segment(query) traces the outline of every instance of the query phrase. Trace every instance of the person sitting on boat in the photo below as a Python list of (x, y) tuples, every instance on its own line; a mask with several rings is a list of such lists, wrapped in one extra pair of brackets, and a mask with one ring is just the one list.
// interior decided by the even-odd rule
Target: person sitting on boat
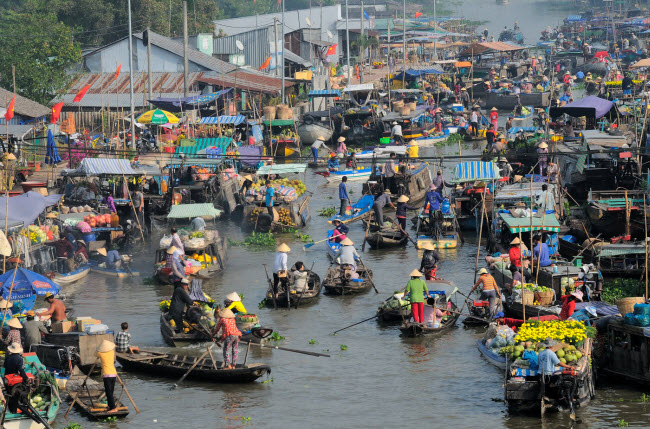
[(309, 272), (305, 268), (303, 261), (297, 261), (292, 267), (290, 273), (293, 280), (292, 290), (301, 293), (306, 290), (307, 290), (308, 286)]
[(321, 135), (312, 143), (311, 148), (314, 161), (312, 162), (317, 163), (318, 159), (318, 151), (323, 147), (329, 150), (325, 144), (325, 138)]
[(8, 345), (7, 350), (9, 354), (5, 359), (4, 363), (5, 375), (6, 376), (10, 374), (14, 375), (20, 375), (24, 381), (28, 379), (24, 366), (24, 359), (22, 355), (23, 351), (23, 347), (21, 346), (20, 342), (15, 342)]
[[(423, 305), (423, 324), (430, 328), (439, 328), (442, 323), (443, 317), (447, 315), (447, 311), (443, 311), (431, 304), (432, 305)], [(426, 304), (433, 300), (430, 298)]]
[(335, 153), (331, 153), (328, 162), (328, 171), (333, 172), (335, 172), (339, 170), (339, 161)]
[(237, 327), (235, 319), (235, 314), (230, 310), (226, 308), (218, 312), (219, 320), (212, 333), (214, 338), (220, 330), (222, 331), (221, 340), (223, 343), (223, 355), (225, 367), (222, 369), (235, 369), (238, 356), (238, 346), (242, 334)]
[(403, 133), (402, 126), (396, 121), (394, 121), (390, 124), (392, 125), (390, 138), (394, 140), (395, 145), (400, 145), (404, 143), (403, 138)]
[(546, 347), (538, 353), (538, 360), (539, 372), (543, 375), (549, 375), (555, 373), (555, 367), (558, 366), (569, 369), (574, 369), (574, 367), (570, 365), (562, 363), (555, 353), (562, 347), (562, 343), (548, 339), (540, 343), (541, 347)]
[(417, 210), (419, 208), (408, 205), (409, 197), (405, 195), (403, 195), (398, 198), (397, 202), (396, 211), (396, 217), (402, 231), (401, 230), (402, 235), (406, 234), (405, 229), (406, 231), (406, 216), (407, 210)]
[(52, 293), (48, 292), (45, 296), (45, 300), (49, 305), (49, 309), (42, 312), (36, 314), (42, 318), (46, 316), (51, 316), (51, 324), (60, 323), (67, 320), (66, 309), (64, 303), (60, 300), (56, 299)]
[(232, 293), (228, 294), (224, 300), (224, 308), (230, 309), (232, 311), (236, 314), (247, 314), (247, 310), (241, 301), (241, 297), (234, 291)]
[(417, 323), (423, 323), (423, 318), (424, 296), (430, 299), (430, 297), (426, 283), (421, 279), (422, 273), (415, 269), (410, 274), (411, 279), (407, 283), (404, 293), (405, 299), (408, 294), (411, 307), (413, 320)]
[(437, 264), (442, 261), (441, 255), (437, 251), (432, 243), (426, 241), (421, 247), (424, 251), (419, 270), (421, 272), (424, 274), (426, 280), (429, 281), (436, 279), (437, 269)]
[(390, 205), (393, 209), (397, 208), (393, 204), (390, 199), (390, 190), (386, 189), (381, 195), (376, 198), (373, 204), (373, 208), (375, 217), (375, 223), (380, 226), (384, 225), (383, 224), (383, 209), (386, 205)]
[(497, 165), (500, 171), (501, 178), (502, 177), (510, 178), (512, 175), (513, 171), (512, 167), (505, 156), (500, 156), (498, 159)]
[(82, 265), (88, 263), (89, 257), (87, 251), (86, 244), (84, 240), (77, 240), (77, 250), (74, 257), (75, 263), (77, 268)]
[(9, 331), (2, 339), (3, 345), (8, 346), (14, 343), (22, 344), (21, 335), (21, 331), (20, 331), (23, 327), (17, 318), (12, 318), (5, 321), (6, 326), (9, 327)]
[(356, 154), (354, 151), (347, 157), (346, 163), (346, 167), (350, 169), (355, 170), (357, 169), (357, 165)]
[(192, 306), (193, 302), (188, 293), (189, 279), (183, 278), (174, 289), (167, 317), (167, 320), (173, 320), (175, 325), (174, 329), (176, 333), (182, 332), (183, 326), (183, 316), (186, 306)]
[(113, 197), (108, 193), (105, 193), (102, 202), (107, 205), (107, 206), (111, 213), (116, 213), (117, 211), (115, 206)]
[(277, 297), (278, 291), (278, 284), (282, 282), (283, 289), (286, 290), (286, 285), (288, 280), (287, 275), (288, 275), (287, 270), (288, 272), (287, 266), (288, 254), (291, 250), (287, 244), (283, 243), (276, 248), (276, 252), (274, 260), (273, 269), (273, 292)]
[(206, 224), (205, 220), (201, 217), (200, 216), (195, 218), (191, 221), (190, 225), (193, 231), (204, 231), (205, 229)]
[(426, 209), (428, 204), (429, 223), (435, 237), (438, 237), (440, 233), (440, 222), (442, 215), (440, 208), (440, 204), (444, 201), (440, 194), (436, 190), (436, 185), (432, 183), (430, 186), (430, 190), (427, 192), (424, 203), (424, 206)]
[(336, 151), (337, 154), (346, 154), (347, 152), (347, 148), (345, 143), (346, 139), (345, 137), (341, 136), (337, 139), (338, 145)]
[(574, 138), (575, 136), (575, 132), (571, 121), (567, 120), (564, 127), (563, 132), (563, 136), (565, 137)]
[(336, 260), (341, 266), (348, 265), (352, 266), (353, 271), (356, 271), (357, 265), (357, 259), (360, 257), (356, 250), (354, 246), (354, 242), (348, 238), (346, 238), (340, 242), (341, 245), (336, 255)]
[(120, 269), (122, 264), (122, 258), (117, 250), (115, 245), (113, 245), (111, 250), (107, 252), (106, 258), (105, 267), (109, 269)]
[(339, 243), (346, 238), (346, 236), (349, 231), (349, 227), (342, 222), (338, 218), (332, 221), (335, 226), (335, 228), (330, 239), (337, 243)]
[(540, 267), (544, 267), (551, 266), (552, 262), (550, 258), (550, 250), (548, 246), (545, 242), (542, 242), (542, 235), (537, 235), (534, 240), (535, 245), (533, 249), (533, 264)]
[(468, 294), (469, 297), (477, 288), (480, 283), (482, 286), (482, 292), (481, 290), (480, 300), (489, 301), (490, 314), (495, 314), (497, 308), (497, 304), (496, 302), (497, 298), (502, 299), (501, 294), (497, 285), (496, 281), (493, 276), (488, 273), (487, 269), (481, 268), (478, 273), (479, 274), (479, 278)]
[(576, 291), (566, 295), (561, 296), (562, 306), (560, 314), (560, 320), (566, 320), (572, 316), (575, 310), (576, 305), (576, 301), (582, 302), (583, 295), (581, 291)]
[(139, 347), (135, 346), (131, 346), (130, 342), (131, 340), (131, 334), (127, 331), (129, 330), (129, 326), (127, 322), (121, 322), (121, 331), (115, 335), (115, 339), (116, 351), (120, 353), (129, 353), (131, 354), (139, 352)]
[(507, 290), (511, 292), (515, 286), (516, 286), (523, 283), (522, 271), (522, 267), (518, 267), (513, 264), (512, 263), (509, 267), (509, 271), (511, 272), (512, 279), (512, 283), (507, 283), (504, 285)]

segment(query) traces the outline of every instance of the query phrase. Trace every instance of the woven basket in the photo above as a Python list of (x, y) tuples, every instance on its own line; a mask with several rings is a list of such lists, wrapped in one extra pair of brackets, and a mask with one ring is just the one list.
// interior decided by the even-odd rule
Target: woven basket
[(410, 112), (410, 108), (408, 106), (404, 106), (399, 109), (399, 113), (403, 116), (408, 115)]
[(293, 117), (293, 111), (287, 107), (283, 108), (278, 108), (276, 112), (277, 118), (286, 120), (287, 119), (292, 119)]
[(265, 119), (268, 120), (274, 120), (276, 117), (276, 107), (274, 106), (265, 106), (263, 109)]
[(551, 291), (541, 292), (535, 292), (534, 294), (535, 300), (539, 302), (541, 306), (542, 305), (545, 306), (550, 305), (553, 303), (554, 293), (552, 290)]
[(417, 107), (417, 106), (416, 102), (412, 102), (408, 103), (408, 106), (411, 111), (415, 111)]
[(398, 100), (393, 102), (393, 111), (395, 112), (399, 112), (402, 107), (404, 106), (404, 102), (402, 100)]
[(531, 291), (526, 289), (522, 289), (522, 305), (533, 305), (535, 297), (535, 294)]
[(635, 304), (644, 303), (645, 301), (643, 297), (627, 297), (616, 300), (616, 305), (621, 315), (625, 316), (624, 315), (628, 313), (633, 313)]

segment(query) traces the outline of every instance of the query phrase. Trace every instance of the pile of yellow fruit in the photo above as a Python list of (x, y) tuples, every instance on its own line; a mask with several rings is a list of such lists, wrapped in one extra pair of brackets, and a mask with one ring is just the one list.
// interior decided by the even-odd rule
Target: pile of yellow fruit
[[(291, 180), (285, 178), (283, 179), (276, 179), (270, 181), (274, 188), (278, 189), (280, 187), (274, 185), (279, 185), (287, 187), (291, 187), (295, 189), (298, 197), (306, 192), (306, 186), (302, 181), (297, 179)], [(251, 186), (255, 191), (259, 191), (265, 188), (265, 181), (261, 180)]]
[(518, 333), (515, 339), (519, 342), (524, 342), (528, 341), (535, 342), (540, 342), (550, 338), (557, 341), (565, 342), (571, 344), (575, 344), (583, 341), (586, 337), (586, 330), (585, 326), (582, 322), (573, 320), (554, 320), (550, 321), (534, 321), (525, 323), (519, 328)]
[(291, 226), (295, 226), (295, 223), (293, 223), (290, 214), (289, 210), (285, 208), (281, 208), (278, 210), (279, 218), (279, 222), (285, 225)]

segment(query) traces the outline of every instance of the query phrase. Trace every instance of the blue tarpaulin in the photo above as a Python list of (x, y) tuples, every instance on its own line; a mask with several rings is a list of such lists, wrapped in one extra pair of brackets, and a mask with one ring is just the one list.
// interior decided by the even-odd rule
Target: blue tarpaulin
[(580, 15), (569, 15), (568, 17), (568, 21), (571, 22), (578, 22), (582, 20), (582, 16)]
[[(61, 194), (49, 195), (47, 197), (33, 191), (28, 192), (14, 197), (10, 197), (8, 203), (8, 223), (19, 222), (26, 226), (32, 224), (37, 217), (44, 211), (46, 207), (52, 206), (58, 203), (62, 196)], [(6, 215), (6, 201), (4, 196), (0, 198), (0, 218), (4, 220)]]
[(221, 115), (223, 116), (209, 117), (205, 117), (200, 119), (199, 124), (225, 124), (238, 125), (242, 123), (246, 120), (246, 116), (240, 115), (231, 116)]
[(468, 182), (473, 181), (496, 180), (500, 179), (499, 169), (495, 163), (489, 162), (474, 161), (470, 162), (458, 163), (453, 172), (452, 182)]
[[(413, 79), (429, 74), (443, 74), (443, 72), (433, 68), (429, 69), (408, 69), (405, 71), (406, 75), (406, 79)], [(393, 78), (395, 80), (399, 80), (403, 78), (405, 72), (402, 72)]]
[(333, 89), (329, 89), (331, 90), (311, 90), (308, 94), (309, 97), (340, 97), (341, 95), (340, 91)]
[[(23, 268), (16, 268), (8, 271), (0, 276), (0, 290), (3, 298), (10, 301), (22, 301), (23, 304), (22, 311), (27, 311), (33, 308), (37, 296), (42, 296), (49, 292), (56, 295), (60, 290), (60, 286), (49, 279), (41, 275)], [(11, 288), (11, 296), (8, 294)], [(12, 278), (13, 280), (13, 290), (12, 288)], [(16, 271), (14, 279), (14, 271)]]

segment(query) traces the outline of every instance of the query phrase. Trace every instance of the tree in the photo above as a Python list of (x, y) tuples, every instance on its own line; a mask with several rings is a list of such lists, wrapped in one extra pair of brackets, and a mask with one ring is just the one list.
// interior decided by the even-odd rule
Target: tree
[(57, 91), (65, 87), (73, 77), (66, 72), (80, 63), (82, 57), (79, 45), (73, 41), (71, 29), (59, 21), (54, 13), (39, 8), (33, 3), (29, 1), (29, 7), (22, 13), (6, 10), (0, 12), (0, 34), (13, 36), (3, 38), (3, 46), (0, 50), (0, 86), (9, 90), (13, 89), (12, 78), (12, 64), (16, 69), (17, 93), (46, 105), (55, 95)]
[(364, 53), (366, 49), (370, 49), (370, 55), (372, 52), (372, 48), (379, 47), (379, 41), (377, 37), (373, 36), (368, 36), (367, 33), (359, 36), (356, 40), (351, 43), (352, 47), (358, 48), (360, 58), (363, 63)]

